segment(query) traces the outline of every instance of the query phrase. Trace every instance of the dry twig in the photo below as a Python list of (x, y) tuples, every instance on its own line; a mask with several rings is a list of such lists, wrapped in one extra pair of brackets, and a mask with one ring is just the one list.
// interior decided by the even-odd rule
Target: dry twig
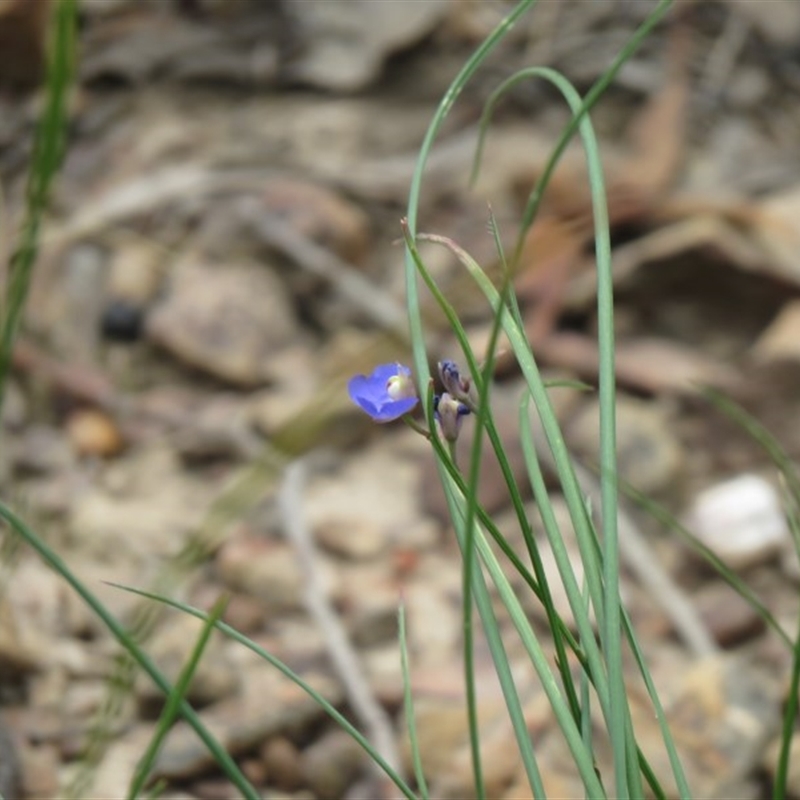
[(255, 203), (245, 200), (243, 204), (242, 213), (250, 222), (263, 240), (288, 257), (304, 270), (329, 282), (357, 308), (372, 319), (380, 328), (395, 332), (404, 339), (408, 338), (405, 332), (407, 315), (404, 307), (361, 275), (349, 264), (308, 238), (298, 233), (278, 219), (265, 214)]
[[(374, 697), (354, 648), (340, 619), (329, 602), (317, 564), (318, 560), (311, 534), (303, 514), (303, 493), (306, 476), (305, 461), (297, 460), (288, 466), (278, 499), (280, 514), (286, 536), (293, 548), (304, 575), (305, 601), (308, 612), (323, 634), (332, 663), (344, 687), (350, 705), (364, 727), (366, 737), (389, 765), (399, 772), (401, 763), (394, 736), (391, 720)], [(387, 781), (384, 773), (374, 764), (381, 782)]]

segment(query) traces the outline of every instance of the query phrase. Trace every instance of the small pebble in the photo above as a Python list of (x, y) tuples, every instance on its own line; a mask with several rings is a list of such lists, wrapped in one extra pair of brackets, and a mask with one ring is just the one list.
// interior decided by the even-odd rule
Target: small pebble
[(757, 475), (745, 474), (707, 489), (697, 496), (687, 516), (688, 527), (700, 540), (731, 568), (740, 569), (768, 560), (780, 552), (790, 541), (790, 535), (778, 494), (769, 482)]
[(262, 745), (260, 753), (266, 772), (266, 779), (270, 785), (285, 791), (293, 791), (301, 787), (303, 783), (303, 766), (300, 752), (290, 740), (282, 736), (277, 736), (269, 739)]
[(143, 310), (124, 299), (114, 299), (107, 304), (102, 312), (100, 324), (103, 337), (110, 341), (122, 343), (131, 343), (137, 341), (141, 335), (144, 317)]
[(704, 587), (693, 597), (702, 620), (717, 643), (723, 647), (732, 647), (763, 631), (765, 624), (762, 618), (745, 599), (725, 583), (717, 581)]
[(367, 757), (363, 749), (345, 732), (337, 729), (326, 734), (304, 751), (302, 758), (304, 770), (305, 782), (319, 800), (337, 800), (342, 797), (347, 789), (357, 778), (365, 766)]
[(77, 453), (82, 456), (109, 457), (116, 455), (123, 449), (124, 440), (116, 423), (105, 413), (96, 409), (82, 409), (72, 413), (68, 418), (66, 424), (66, 431), (70, 442)]

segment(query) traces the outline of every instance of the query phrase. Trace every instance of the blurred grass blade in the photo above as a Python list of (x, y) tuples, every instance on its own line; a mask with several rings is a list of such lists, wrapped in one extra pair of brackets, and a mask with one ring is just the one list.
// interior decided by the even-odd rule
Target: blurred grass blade
[[(8, 281), (5, 293), (0, 334), (0, 409), (3, 401), (13, 345), (27, 298), (33, 266), (38, 252), (41, 224), (47, 205), (53, 180), (61, 163), (65, 147), (68, 118), (68, 101), (74, 73), (77, 0), (61, 0), (53, 5), (53, 23), (49, 45), (43, 113), (37, 125), (27, 188), (25, 214), (18, 243), (10, 258)], [(42, 0), (28, 0), (35, 3)]]
[[(791, 746), (794, 738), (798, 709), (800, 702), (800, 624), (799, 622), (792, 651), (792, 666), (789, 693), (784, 706), (780, 746), (773, 785), (773, 800), (781, 800), (787, 796), (791, 750)], [(787, 518), (796, 544), (800, 540), (800, 515), (794, 498), (786, 498)]]
[(620, 483), (623, 492), (655, 519), (663, 525), (667, 531), (677, 533), (686, 543), (693, 550), (708, 563), (721, 578), (749, 604), (770, 629), (774, 631), (788, 648), (792, 649), (794, 645), (792, 640), (766, 605), (762, 603), (753, 590), (710, 549), (682, 524), (665, 508), (628, 484)]
[[(136, 642), (116, 619), (94, 595), (72, 572), (58, 555), (20, 519), (0, 502), (0, 517), (8, 523), (42, 559), (46, 564), (63, 578), (77, 593), (105, 625), (122, 646), (148, 675), (165, 695), (169, 695), (174, 689), (151, 660), (139, 647)], [(180, 707), (181, 715), (194, 730), (205, 745), (221, 769), (247, 800), (260, 800), (260, 795), (245, 777), (233, 759), (207, 729), (197, 714), (185, 701), (181, 701)]]
[[(800, 700), (800, 623), (798, 623), (792, 654), (792, 666), (789, 693), (785, 703), (781, 736), (781, 743), (775, 773), (773, 788), (773, 800), (781, 800), (786, 797), (789, 781), (790, 758)], [(788, 517), (790, 526), (796, 542), (800, 539), (800, 517), (796, 503), (789, 501), (788, 506)]]
[(710, 403), (749, 434), (764, 450), (782, 475), (786, 483), (787, 488), (795, 503), (800, 505), (800, 476), (791, 459), (777, 440), (769, 430), (741, 406), (718, 390), (708, 387), (701, 387), (702, 394)]
[[(300, 688), (310, 697), (344, 730), (364, 749), (369, 756), (386, 774), (408, 800), (417, 800), (416, 795), (401, 777), (372, 746), (359, 730), (320, 693), (311, 686), (279, 659), (233, 628), (222, 621), (217, 621), (213, 626), (224, 634), (261, 657)], [(209, 614), (192, 606), (165, 596), (117, 583), (109, 583), (120, 589), (179, 610), (204, 621), (208, 620)]]
[(563, 94), (576, 118), (585, 150), (593, 209), (598, 281), (598, 299), (600, 427), (601, 496), (602, 502), (603, 544), (602, 576), (597, 576), (603, 589), (598, 593), (596, 584), (592, 597), (601, 634), (611, 696), (609, 705), (604, 709), (607, 715), (607, 724), (612, 743), (617, 794), (622, 798), (642, 794), (639, 780), (629, 787), (630, 770), (625, 739), (630, 717), (622, 674), (621, 619), (619, 596), (619, 564), (617, 530), (617, 517), (615, 391), (613, 324), (613, 287), (611, 273), (610, 234), (604, 180), (598, 146), (590, 120), (583, 112), (583, 102), (574, 87), (559, 73), (548, 68), (534, 67), (520, 71), (503, 83), (491, 96), (496, 99), (521, 80), (529, 78), (542, 78), (553, 84)]
[(398, 610), (398, 632), (401, 660), (401, 669), (403, 678), (405, 722), (408, 734), (414, 773), (422, 800), (429, 800), (429, 793), (421, 758), (415, 718), (407, 642), (405, 606), (401, 601)]
[[(798, 557), (800, 557), (800, 522), (797, 517), (800, 506), (800, 475), (791, 459), (771, 432), (742, 407), (720, 392), (710, 388), (704, 388), (703, 393), (707, 400), (749, 434), (765, 451), (780, 473), (786, 493), (785, 504), (787, 516)], [(792, 740), (794, 735), (798, 709), (800, 705), (800, 628), (796, 634), (793, 642), (763, 606), (755, 604), (750, 597), (745, 597), (766, 621), (775, 622), (773, 626), (792, 650), (792, 669), (789, 695), (785, 705), (780, 747), (773, 788), (773, 799), (780, 800), (786, 797)], [(730, 570), (724, 567), (723, 577), (730, 583)]]
[(139, 797), (151, 772), (163, 742), (180, 713), (180, 707), (188, 692), (191, 683), (214, 628), (215, 623), (221, 618), (227, 605), (227, 599), (223, 597), (214, 605), (185, 666), (172, 690), (167, 697), (164, 708), (156, 726), (153, 738), (139, 762), (129, 790), (128, 800), (134, 800)]

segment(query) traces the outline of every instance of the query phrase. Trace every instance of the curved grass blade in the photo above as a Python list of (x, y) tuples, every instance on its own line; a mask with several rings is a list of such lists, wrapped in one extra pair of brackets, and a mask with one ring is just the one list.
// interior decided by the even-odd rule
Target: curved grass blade
[[(101, 620), (122, 646), (148, 675), (166, 696), (174, 690), (172, 686), (124, 628), (95, 596), (71, 571), (60, 557), (20, 519), (0, 502), (0, 515), (41, 558), (44, 562), (67, 582)], [(200, 718), (188, 703), (181, 701), (180, 707), (181, 715), (194, 730), (210, 752), (221, 769), (247, 800), (260, 800), (260, 795), (245, 777), (233, 759), (206, 728)]]
[[(441, 101), (429, 125), (421, 146), (410, 188), (406, 214), (408, 230), (412, 239), (416, 235), (419, 200), (425, 168), (434, 142), (447, 116), (461, 92), (495, 46), (507, 35), (519, 18), (536, 4), (537, 0), (521, 0), (513, 10), (489, 35), (465, 64), (451, 84)], [(430, 379), (418, 293), (415, 264), (407, 247), (405, 261), (405, 289), (415, 370), (421, 385), (425, 387)]]
[[(408, 800), (417, 800), (417, 797), (402, 778), (371, 745), (367, 739), (321, 694), (306, 682), (279, 659), (233, 628), (222, 621), (218, 621), (213, 625), (216, 629), (261, 657), (300, 688), (310, 697), (344, 730), (362, 747), (369, 756), (386, 774)], [(110, 582), (109, 585), (176, 609), (207, 622), (210, 614), (192, 606), (162, 595), (117, 583)]]
[(623, 482), (621, 486), (623, 492), (652, 517), (660, 523), (669, 531), (676, 533), (735, 591), (748, 603), (764, 622), (781, 640), (791, 650), (794, 646), (792, 639), (768, 608), (745, 582), (734, 572), (711, 550), (688, 529), (677, 520), (667, 509), (628, 484)]
[[(585, 150), (593, 208), (598, 280), (599, 369), (601, 494), (603, 533), (602, 600), (598, 597), (596, 588), (592, 597), (602, 636), (612, 702), (607, 708), (609, 733), (612, 740), (617, 794), (623, 798), (641, 794), (641, 784), (629, 787), (628, 749), (626, 740), (629, 712), (622, 673), (621, 620), (619, 597), (619, 562), (617, 532), (617, 498), (614, 346), (613, 337), (613, 287), (611, 274), (610, 235), (605, 187), (598, 145), (589, 117), (582, 113), (578, 125)], [(583, 102), (574, 87), (559, 73), (548, 68), (533, 67), (519, 72), (499, 87), (495, 95), (514, 83), (527, 78), (541, 78), (549, 81), (561, 91), (575, 116), (581, 114)]]
[(148, 747), (140, 760), (129, 789), (128, 800), (134, 800), (139, 797), (151, 772), (160, 749), (173, 724), (180, 714), (180, 706), (188, 692), (189, 687), (214, 628), (214, 623), (221, 618), (227, 605), (227, 598), (221, 598), (213, 607), (187, 662), (171, 692), (168, 696), (153, 737)]
[[(530, 195), (524, 211), (517, 243), (511, 263), (512, 269), (516, 268), (522, 251), (525, 234), (537, 215), (544, 193), (567, 146), (591, 108), (596, 104), (614, 80), (621, 69), (656, 26), (666, 15), (674, 0), (661, 0), (653, 12), (637, 30), (615, 58), (608, 70), (598, 79), (586, 95), (580, 106), (562, 132), (539, 180)], [(479, 138), (470, 181), (474, 182), (479, 170), (485, 138), (495, 105), (502, 95), (522, 78), (515, 75), (493, 92), (486, 104), (481, 118)]]
[[(600, 556), (599, 546), (583, 503), (583, 498), (572, 468), (570, 457), (566, 449), (544, 386), (520, 325), (506, 315), (503, 322), (504, 330), (520, 363), (537, 407), (555, 459), (561, 454), (565, 460), (559, 467), (563, 488), (570, 479), (575, 495), (578, 515), (572, 518), (580, 539), (581, 535), (585, 536), (585, 548), (582, 552), (582, 560), (587, 563), (586, 551), (596, 564)], [(660, 720), (665, 741), (675, 773), (676, 781), (681, 788), (681, 797), (690, 797), (689, 791), (652, 681), (646, 671), (646, 665), (633, 637), (633, 632), (628, 619), (624, 616), (626, 632), (632, 641), (633, 649)], [(497, 297), (496, 289), (472, 258), (457, 245), (444, 237), (421, 234), (418, 238), (437, 242), (451, 248), (466, 267), (491, 302)], [(638, 762), (656, 798), (664, 796), (643, 754), (638, 753)], [(600, 570), (594, 566), (594, 572), (586, 570), (587, 577), (590, 578)], [(580, 650), (574, 648), (576, 653), (580, 655)], [(553, 447), (552, 441), (556, 441), (557, 446)]]

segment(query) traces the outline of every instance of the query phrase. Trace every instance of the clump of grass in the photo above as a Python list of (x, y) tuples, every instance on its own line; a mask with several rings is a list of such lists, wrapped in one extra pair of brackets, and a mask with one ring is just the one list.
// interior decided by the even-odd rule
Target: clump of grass
[[(552, 70), (534, 67), (510, 77), (490, 98), (481, 128), (485, 130), (494, 104), (514, 83), (533, 78), (549, 80), (561, 91), (574, 114), (528, 202), (515, 253), (507, 268), (502, 290), (498, 291), (478, 264), (455, 243), (436, 237), (416, 235), (416, 216), (427, 156), (445, 117), (459, 93), (496, 40), (491, 37), (457, 77), (442, 102), (425, 138), (411, 190), (408, 215), (406, 287), (415, 364), (422, 387), (430, 380), (417, 281), (419, 275), (444, 312), (457, 337), (479, 396), (476, 425), (477, 432), (466, 485), (456, 478), (457, 469), (444, 448), (436, 447), (442, 480), (464, 558), (465, 631), (470, 631), (472, 591), (500, 676), (508, 668), (494, 616), (487, 607), (486, 589), (478, 563), (488, 571), (545, 689), (588, 796), (606, 797), (608, 789), (597, 774), (589, 731), (588, 686), (594, 687), (614, 753), (614, 797), (642, 796), (644, 776), (656, 796), (665, 794), (636, 744), (622, 673), (623, 631), (638, 654), (635, 637), (621, 607), (619, 596), (616, 487), (613, 307), (608, 219), (601, 163), (588, 112), (636, 47), (669, 8), (664, 1), (583, 101), (564, 77)], [(598, 277), (599, 378), (601, 449), (602, 538), (597, 535), (554, 415), (545, 386), (527, 342), (510, 285), (525, 233), (535, 216), (555, 166), (575, 131), (580, 132), (586, 154), (594, 214)], [(520, 422), (530, 481), (578, 629), (578, 641), (570, 641), (554, 607), (518, 488), (507, 467), (503, 471), (533, 567), (537, 595), (545, 606), (556, 648), (557, 675), (550, 667), (541, 644), (514, 597), (507, 580), (486, 546), (485, 529), (476, 524), (480, 433), (484, 428), (502, 466), (507, 466), (492, 417), (490, 397), (491, 346), (482, 371), (456, 315), (431, 278), (414, 244), (418, 238), (435, 239), (452, 250), (487, 298), (495, 321), (492, 343), (502, 327), (527, 384)], [(531, 442), (527, 411), (528, 401), (533, 400), (555, 462), (582, 557), (588, 598), (588, 605), (565, 552)], [(469, 633), (464, 649), (477, 795), (483, 796)], [(638, 661), (653, 701), (680, 793), (688, 795), (688, 787), (658, 699), (643, 660)], [(535, 796), (544, 796), (541, 780), (526, 731), (516, 725), (517, 742)], [(570, 648), (583, 668), (580, 695), (567, 663), (566, 648)], [(510, 681), (502, 683), (512, 720), (519, 718), (519, 700)], [(591, 606), (601, 632), (597, 643), (589, 616)], [(520, 14), (534, 3), (521, 3), (514, 12)], [(433, 417), (430, 403), (426, 414), (433, 431)], [(496, 33), (500, 37), (508, 27), (501, 26)], [(503, 25), (513, 25), (513, 13)]]

